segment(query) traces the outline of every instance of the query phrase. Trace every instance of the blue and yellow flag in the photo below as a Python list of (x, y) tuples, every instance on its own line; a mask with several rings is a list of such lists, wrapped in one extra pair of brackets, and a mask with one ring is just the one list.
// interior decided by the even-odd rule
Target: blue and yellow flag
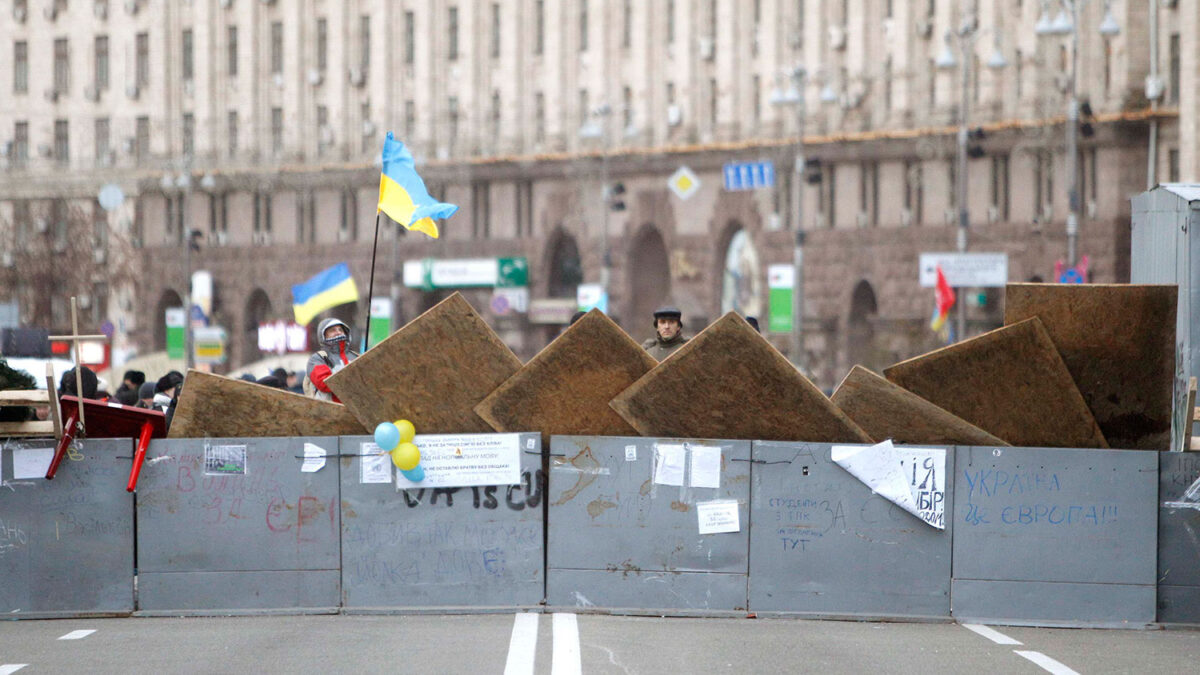
[(413, 156), (402, 143), (394, 139), (393, 134), (389, 131), (385, 140), (382, 155), (382, 171), (379, 192), (378, 210), (386, 214), (393, 220), (412, 230), (423, 232), (433, 238), (438, 238), (438, 231), (433, 218), (448, 218), (459, 209), (456, 205), (438, 202), (429, 194), (424, 183), (416, 171)]
[(351, 302), (356, 302), (359, 298), (358, 290), (346, 263), (339, 263), (319, 273), (305, 282), (292, 286), (293, 306), (296, 323), (306, 325), (319, 313), (332, 307)]

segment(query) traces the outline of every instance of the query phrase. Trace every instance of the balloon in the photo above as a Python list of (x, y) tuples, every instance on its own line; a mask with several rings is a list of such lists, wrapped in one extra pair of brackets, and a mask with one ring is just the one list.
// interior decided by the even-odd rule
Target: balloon
[(419, 464), (420, 460), (420, 453), (417, 447), (411, 443), (400, 443), (392, 452), (393, 463), (401, 470), (411, 470)]
[(412, 442), (415, 435), (415, 427), (411, 422), (405, 419), (401, 419), (394, 423), (399, 431), (399, 443), (408, 443)]
[(400, 433), (396, 426), (390, 422), (382, 422), (376, 428), (374, 432), (375, 441), (378, 446), (385, 451), (390, 451), (396, 448), (400, 441)]
[(425, 476), (423, 468), (418, 465), (412, 469), (408, 470), (402, 470), (401, 473), (409, 480), (415, 483), (423, 480)]

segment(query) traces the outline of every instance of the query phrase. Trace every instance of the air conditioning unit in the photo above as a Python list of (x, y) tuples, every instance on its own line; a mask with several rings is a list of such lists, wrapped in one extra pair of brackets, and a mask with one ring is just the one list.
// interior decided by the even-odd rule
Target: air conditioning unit
[(1071, 81), (1070, 74), (1063, 72), (1061, 72), (1054, 75), (1055, 86), (1061, 91), (1065, 93), (1069, 90)]
[(362, 87), (365, 83), (365, 75), (363, 70), (359, 68), (352, 68), (349, 69), (349, 80), (351, 84), (356, 87)]
[(918, 37), (922, 39), (928, 39), (932, 36), (933, 30), (933, 21), (926, 19), (916, 21), (915, 30)]
[(57, 2), (52, 1), (43, 10), (44, 17), (49, 21), (53, 22), (57, 19), (58, 11)]
[(881, 21), (881, 26), (883, 33), (886, 37), (891, 38), (894, 36), (895, 26), (896, 28), (894, 19), (886, 18)]
[(908, 227), (912, 225), (914, 220), (912, 211), (908, 208), (900, 210), (900, 225), (903, 227)]
[(98, 101), (100, 97), (100, 93), (98, 87), (94, 85), (90, 85), (84, 88), (84, 95), (87, 100), (94, 102)]
[(1176, 8), (1178, 4), (1178, 0), (1160, 0), (1160, 5), (1165, 8), (1172, 9)]
[(78, 299), (79, 307), (82, 309), (87, 309), (91, 307), (92, 301), (90, 294), (79, 294)]
[(59, 96), (59, 92), (55, 87), (45, 89), (44, 95), (45, 99), (50, 102), (57, 102)]
[(815, 220), (815, 224), (818, 229), (825, 229), (830, 227), (828, 213), (821, 212), (816, 215)]
[(143, 247), (143, 239), (139, 236), (134, 236), (130, 238), (131, 247), (139, 249)]
[(98, 164), (102, 167), (111, 167), (114, 163), (115, 158), (111, 151), (103, 151), (96, 158)]
[(131, 84), (126, 87), (126, 93), (128, 99), (134, 100), (138, 100), (140, 93), (140, 87), (136, 84)]
[(67, 242), (65, 238), (61, 237), (55, 237), (52, 246), (52, 250), (56, 253), (64, 253), (67, 248)]
[(35, 232), (39, 234), (43, 234), (47, 232), (49, 228), (49, 222), (47, 218), (43, 217), (39, 217), (34, 220), (34, 228)]
[(957, 214), (955, 208), (946, 208), (944, 211), (943, 216), (945, 224), (950, 225), (954, 224), (957, 219)]
[(856, 224), (858, 228), (863, 229), (867, 228), (870, 224), (869, 214), (865, 212), (859, 212), (856, 217)]
[(140, 8), (139, 0), (126, 0), (125, 5), (125, 10), (128, 15), (132, 16), (137, 14)]
[(321, 85), (323, 81), (323, 72), (315, 68), (314, 68), (308, 71), (307, 78), (309, 84), (315, 87)]
[(9, 157), (12, 153), (13, 141), (7, 141), (0, 145), (0, 157)]
[(1042, 205), (1041, 220), (1043, 222), (1051, 222), (1053, 218), (1053, 207), (1049, 204)]
[(0, 266), (7, 268), (13, 268), (15, 265), (15, 260), (13, 255), (10, 251), (6, 251), (2, 254), (0, 254)]
[(48, 144), (38, 144), (38, 155), (43, 158), (49, 158), (52, 154), (52, 147)]
[(372, 121), (368, 120), (364, 120), (362, 123), (362, 135), (365, 137), (370, 137), (374, 135), (376, 131), (376, 126)]
[(1085, 208), (1086, 217), (1089, 219), (1096, 219), (1098, 211), (1098, 206), (1096, 200), (1087, 200)]
[(275, 4), (275, 0), (260, 0), (260, 2), (264, 5), (271, 5)]
[(26, 20), (27, 16), (27, 9), (22, 6), (14, 6), (13, 11), (13, 17), (15, 22), (23, 24)]
[(195, 85), (194, 80), (190, 79), (186, 79), (183, 83), (183, 89), (184, 95), (190, 97), (194, 95), (195, 89)]
[(987, 207), (987, 220), (989, 224), (993, 224), (999, 222), (1000, 218), (1000, 207), (994, 204), (992, 204)]
[(672, 127), (677, 126), (682, 122), (682, 108), (678, 105), (670, 105), (667, 109), (667, 117), (668, 125)]
[(1149, 75), (1145, 79), (1145, 95), (1148, 100), (1153, 101), (1160, 99), (1164, 92), (1165, 87), (1163, 78)]
[(126, 137), (122, 142), (122, 149), (125, 154), (129, 155), (133, 155), (136, 146), (134, 137)]
[(282, 89), (284, 85), (284, 78), (282, 73), (275, 73), (272, 78), (272, 81), (275, 87)]
[(108, 4), (107, 0), (96, 0), (94, 7), (94, 14), (97, 19), (102, 20), (106, 20), (108, 15)]
[(832, 50), (843, 50), (846, 46), (847, 38), (845, 28), (841, 26), (835, 25), (829, 27), (829, 45)]
[(337, 241), (342, 244), (351, 240), (350, 230), (345, 228), (339, 228), (337, 236)]
[(789, 38), (789, 46), (794, 50), (800, 49), (803, 45), (803, 35), (802, 31), (797, 30), (790, 33)]
[(227, 9), (231, 7), (233, 3), (233, 0), (220, 0), (220, 6), (223, 8)]
[(319, 139), (321, 144), (326, 145), (331, 145), (334, 141), (334, 133), (332, 127), (327, 124), (321, 126), (319, 129)]
[(701, 37), (699, 40), (699, 54), (702, 59), (709, 61), (713, 60), (715, 53), (715, 46), (714, 39), (710, 37)]
[(102, 248), (94, 248), (93, 251), (93, 259), (96, 264), (104, 264), (106, 260), (106, 250)]

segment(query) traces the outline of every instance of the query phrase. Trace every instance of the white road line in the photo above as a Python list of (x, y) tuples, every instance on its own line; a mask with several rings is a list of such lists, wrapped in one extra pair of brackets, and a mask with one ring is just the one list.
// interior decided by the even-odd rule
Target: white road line
[(1045, 670), (1055, 675), (1079, 675), (1079, 673), (1056, 660), (1036, 651), (1026, 651), (1014, 650), (1015, 653), (1031, 661)]
[(73, 631), (58, 638), (58, 640), (76, 640), (84, 638), (95, 632), (95, 629), (83, 629)]
[(979, 624), (960, 624), (965, 628), (1000, 645), (1022, 645), (1023, 643), (1007, 636), (987, 626)]
[(578, 627), (576, 614), (571, 613), (554, 613), (553, 618), (553, 634), (552, 675), (580, 675), (582, 671)]
[(0, 675), (9, 675), (27, 666), (29, 664), (4, 664), (0, 666)]
[(516, 613), (510, 641), (506, 665), (504, 671), (505, 675), (532, 675), (534, 671), (538, 625), (538, 614), (534, 613)]

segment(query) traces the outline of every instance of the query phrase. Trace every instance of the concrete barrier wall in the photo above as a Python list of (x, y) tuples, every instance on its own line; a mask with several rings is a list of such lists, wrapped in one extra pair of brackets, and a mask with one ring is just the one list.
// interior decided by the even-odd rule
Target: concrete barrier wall
[(1200, 496), (1185, 499), (1184, 493), (1200, 479), (1200, 453), (1164, 453), (1160, 457), (1158, 552), (1158, 621), (1166, 623), (1200, 623)]
[(132, 440), (88, 440), (77, 443), (60, 466), (55, 479), (14, 477), (14, 459), (29, 451), (53, 452), (54, 439), (10, 441), (0, 442), (0, 614), (7, 618), (31, 618), (129, 614), (134, 609), (133, 496), (124, 490), (131, 465)]

